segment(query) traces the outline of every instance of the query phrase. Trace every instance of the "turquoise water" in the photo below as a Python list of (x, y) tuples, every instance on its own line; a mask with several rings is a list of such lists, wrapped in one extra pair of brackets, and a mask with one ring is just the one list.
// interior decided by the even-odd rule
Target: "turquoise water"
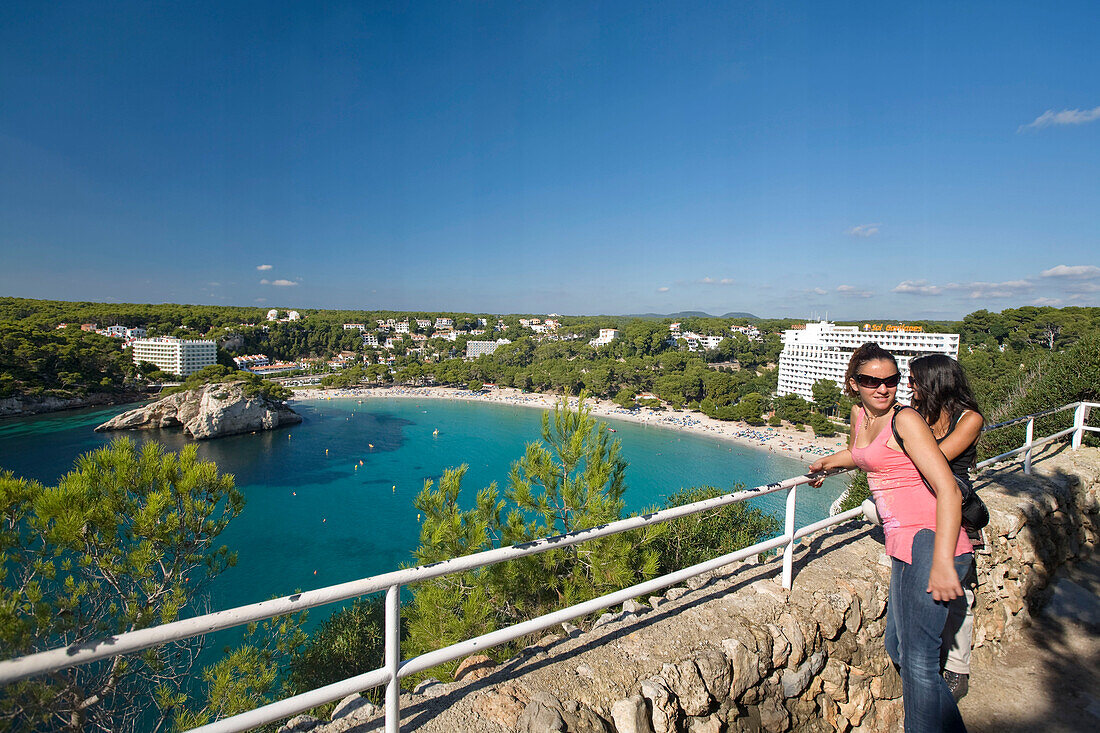
[[(221, 538), (238, 553), (238, 565), (224, 573), (211, 588), (210, 609), (221, 609), (393, 570), (410, 560), (420, 528), (412, 501), (427, 479), (437, 480), (446, 468), (466, 463), (470, 466), (463, 485), (468, 499), (493, 480), (504, 486), (511, 462), (522, 456), (526, 442), (539, 439), (542, 410), (525, 407), (433, 400), (365, 398), (361, 404), (353, 399), (315, 400), (294, 404), (305, 422), (289, 428), (198, 443), (200, 457), (215, 461), (221, 471), (233, 474), (248, 503)], [(806, 467), (796, 460), (684, 432), (611, 420), (628, 464), (626, 500), (629, 512), (658, 505), (681, 488), (705, 484), (728, 488), (739, 482), (752, 487), (804, 473)], [(92, 428), (125, 408), (115, 407), (60, 413), (0, 422), (0, 467), (51, 484), (71, 468), (75, 456), (105, 444), (117, 434), (96, 434)], [(797, 520), (802, 524), (823, 517), (844, 487), (839, 479), (829, 479), (821, 489), (800, 488)], [(136, 440), (157, 440), (176, 450), (187, 442), (178, 431), (127, 432)], [(757, 505), (780, 517), (784, 498), (782, 493), (753, 500)], [(310, 624), (328, 615), (328, 609), (315, 610)]]

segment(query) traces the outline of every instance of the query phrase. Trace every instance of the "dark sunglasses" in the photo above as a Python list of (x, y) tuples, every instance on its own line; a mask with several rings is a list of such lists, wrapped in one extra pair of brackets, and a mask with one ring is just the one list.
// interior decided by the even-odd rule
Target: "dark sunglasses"
[(876, 389), (880, 386), (884, 385), (889, 388), (893, 388), (897, 387), (901, 378), (899, 372), (885, 378), (880, 378), (865, 374), (860, 373), (855, 375), (855, 379), (860, 386), (871, 389)]

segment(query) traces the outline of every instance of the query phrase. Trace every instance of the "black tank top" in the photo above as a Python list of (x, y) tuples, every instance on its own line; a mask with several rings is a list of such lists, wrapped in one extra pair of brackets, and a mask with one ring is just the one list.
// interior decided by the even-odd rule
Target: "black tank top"
[[(948, 462), (953, 475), (968, 486), (972, 485), (969, 475), (969, 471), (976, 466), (977, 452), (976, 448), (977, 438), (960, 455)], [(951, 435), (961, 418), (967, 411), (965, 410), (955, 418), (946, 434), (942, 437), (937, 439), (937, 444), (941, 442)]]

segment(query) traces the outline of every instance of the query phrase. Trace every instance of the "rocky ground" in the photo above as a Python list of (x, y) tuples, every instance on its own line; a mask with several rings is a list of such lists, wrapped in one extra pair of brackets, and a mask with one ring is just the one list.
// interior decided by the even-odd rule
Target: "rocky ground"
[(991, 647), (978, 649), (973, 659), (969, 694), (959, 704), (970, 733), (1023, 733), (1027, 732), (1072, 733), (1100, 729), (1100, 558), (1094, 556), (1076, 568), (1060, 573), (1054, 585), (1051, 601), (1034, 619), (1034, 624), (1018, 638), (995, 650)]
[[(426, 687), (422, 695), (403, 695), (402, 731), (512, 733), (515, 731), (554, 730), (554, 716), (572, 712), (565, 705), (573, 704), (573, 720), (563, 720), (566, 729), (590, 732), (607, 730), (580, 719), (590, 709), (614, 716), (614, 703), (627, 699), (643, 680), (663, 672), (666, 676), (679, 676), (674, 685), (682, 700), (694, 700), (695, 710), (704, 710), (709, 687), (716, 686), (702, 674), (690, 677), (678, 670), (687, 650), (723, 649), (719, 655), (731, 653), (720, 645), (743, 635), (746, 617), (773, 615), (785, 603), (786, 593), (778, 582), (780, 566), (776, 559), (760, 565), (747, 564), (672, 589), (617, 619), (585, 633), (569, 633), (560, 628), (496, 669), (487, 666), (462, 682)], [(837, 613), (827, 596), (874, 578), (886, 581), (887, 566), (880, 564), (881, 543), (859, 541), (877, 532), (862, 524), (802, 547), (795, 588), (790, 598), (804, 616), (817, 617), (827, 629), (844, 625), (844, 611)], [(315, 730), (318, 733), (382, 731), (382, 720), (338, 720)], [(805, 639), (789, 648), (778, 662), (786, 662), (792, 653), (809, 666)], [(808, 563), (806, 557), (828, 553), (829, 563)], [(756, 717), (756, 729), (769, 729), (771, 721)], [(760, 682), (760, 676), (739, 679), (748, 687)], [(769, 713), (786, 721), (786, 713), (770, 708)], [(624, 719), (635, 711), (623, 708), (619, 715)], [(723, 644), (738, 654), (736, 641)], [(559, 710), (554, 701), (569, 701)]]

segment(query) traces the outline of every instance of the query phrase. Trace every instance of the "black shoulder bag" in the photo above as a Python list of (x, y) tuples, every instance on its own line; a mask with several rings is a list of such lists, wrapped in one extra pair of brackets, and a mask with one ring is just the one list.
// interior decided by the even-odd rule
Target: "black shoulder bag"
[[(962, 496), (962, 524), (965, 529), (977, 531), (985, 527), (989, 521), (989, 514), (988, 509), (970, 483), (953, 474)], [(891, 421), (891, 427), (893, 435), (900, 448), (909, 456), (905, 449), (903, 440), (897, 430), (895, 422), (897, 412), (907, 406), (895, 405)], [(918, 472), (927, 489), (935, 496), (935, 491), (918, 468)]]

